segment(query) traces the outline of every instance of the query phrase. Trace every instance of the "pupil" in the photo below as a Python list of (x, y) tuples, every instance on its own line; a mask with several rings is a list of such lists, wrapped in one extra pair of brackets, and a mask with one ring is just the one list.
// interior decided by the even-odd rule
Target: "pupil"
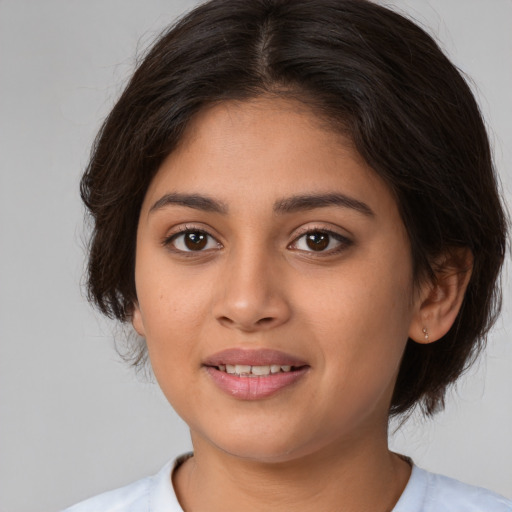
[(329, 235), (322, 233), (313, 233), (308, 235), (307, 236), (307, 244), (309, 248), (315, 251), (319, 251), (323, 250), (328, 246), (329, 242)]
[(185, 239), (185, 244), (188, 249), (193, 250), (201, 250), (206, 246), (207, 242), (207, 237), (204, 233), (198, 232), (191, 232), (186, 234)]

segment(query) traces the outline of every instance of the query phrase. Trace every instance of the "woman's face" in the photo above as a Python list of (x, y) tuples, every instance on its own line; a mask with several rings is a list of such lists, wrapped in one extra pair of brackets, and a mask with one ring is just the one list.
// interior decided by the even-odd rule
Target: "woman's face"
[(146, 193), (138, 227), (135, 275), (138, 301), (132, 321), (137, 331), (146, 338), (152, 366), (164, 394), (190, 427), (194, 441), (237, 456), (264, 461), (283, 461), (385, 435), (389, 403), (401, 358), (410, 330), (417, 330), (418, 304), (413, 291), (411, 254), (408, 239), (394, 199), (385, 183), (366, 165), (347, 140), (329, 130), (303, 105), (290, 101), (263, 98), (242, 102), (225, 102), (201, 112), (189, 126), (179, 147), (165, 160)]

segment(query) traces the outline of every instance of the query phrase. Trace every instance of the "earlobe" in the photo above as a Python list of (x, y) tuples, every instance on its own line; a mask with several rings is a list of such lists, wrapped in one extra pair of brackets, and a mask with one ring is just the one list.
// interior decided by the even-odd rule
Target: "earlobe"
[(454, 248), (449, 251), (433, 265), (435, 276), (434, 281), (424, 284), (418, 298), (418, 306), (410, 326), (409, 337), (415, 341), (424, 344), (436, 341), (443, 337), (451, 328), (460, 310), (471, 275), (473, 263), (473, 257), (471, 251), (467, 248)]
[(131, 318), (132, 325), (135, 330), (141, 337), (145, 337), (145, 331), (141, 312), (138, 303), (134, 303)]

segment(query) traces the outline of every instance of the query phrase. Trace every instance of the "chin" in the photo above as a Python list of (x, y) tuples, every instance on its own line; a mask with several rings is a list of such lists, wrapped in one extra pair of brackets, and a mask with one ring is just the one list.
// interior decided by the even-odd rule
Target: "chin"
[(225, 448), (219, 447), (223, 451), (231, 456), (248, 461), (265, 464), (274, 464), (285, 463), (302, 457), (306, 455), (299, 450), (283, 446), (274, 446), (274, 443), (262, 442), (264, 443), (256, 443), (252, 446), (229, 446)]
[[(278, 429), (258, 429), (250, 432), (230, 429), (224, 429), (216, 435), (210, 431), (209, 436), (200, 435), (201, 438), (221, 451), (231, 456), (249, 461), (264, 463), (283, 463), (309, 455), (321, 448), (314, 440), (315, 436), (304, 432), (293, 435), (292, 431), (281, 425)], [(193, 434), (193, 441), (198, 440), (198, 436)]]

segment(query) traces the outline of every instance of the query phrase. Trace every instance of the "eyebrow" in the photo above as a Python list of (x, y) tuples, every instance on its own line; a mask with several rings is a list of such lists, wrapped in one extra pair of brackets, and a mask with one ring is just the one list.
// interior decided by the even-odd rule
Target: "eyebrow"
[[(370, 217), (374, 216), (373, 210), (365, 203), (349, 196), (339, 193), (328, 193), (324, 194), (309, 194), (293, 196), (277, 200), (274, 204), (273, 211), (278, 214), (285, 214), (333, 206), (348, 208)], [(208, 212), (224, 214), (228, 214), (228, 208), (226, 204), (222, 202), (204, 195), (198, 194), (167, 193), (153, 204), (149, 211), (150, 213), (170, 205), (177, 205)]]
[(372, 217), (375, 215), (372, 209), (365, 203), (356, 199), (340, 193), (329, 193), (325, 194), (300, 195), (282, 199), (277, 201), (274, 205), (274, 213), (283, 214), (314, 209), (335, 206), (352, 209), (366, 216)]
[(185, 206), (186, 207), (209, 212), (225, 214), (228, 212), (227, 206), (223, 203), (207, 196), (196, 194), (190, 194), (170, 193), (163, 196), (155, 202), (149, 211), (150, 213), (154, 211), (165, 207), (171, 205)]

